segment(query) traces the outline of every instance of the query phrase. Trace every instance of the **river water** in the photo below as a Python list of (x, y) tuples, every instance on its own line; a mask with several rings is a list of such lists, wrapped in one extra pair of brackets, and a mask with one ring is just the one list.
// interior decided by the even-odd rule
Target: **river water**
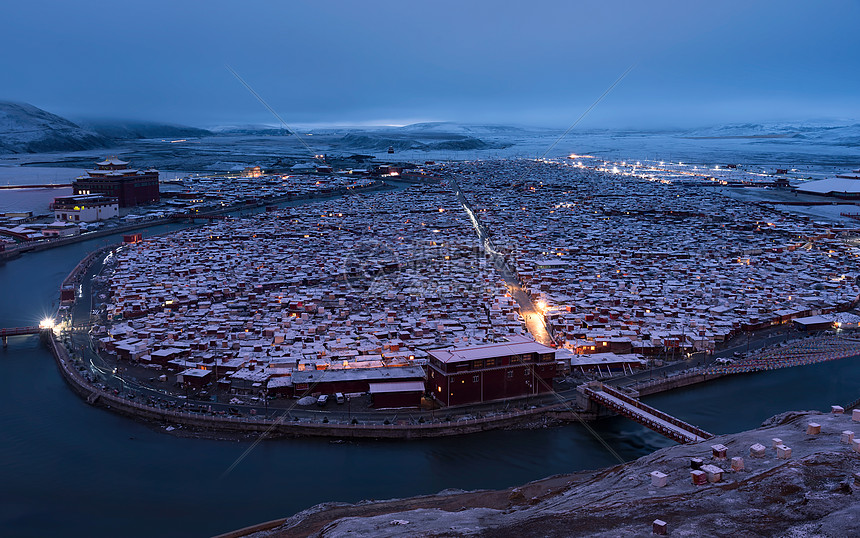
[[(460, 438), (402, 442), (367, 441), (338, 443), (311, 439), (270, 440), (258, 444), (228, 475), (224, 472), (251, 446), (249, 442), (219, 441), (176, 437), (85, 403), (68, 389), (59, 375), (52, 358), (36, 336), (10, 338), (8, 347), (0, 352), (0, 392), (3, 404), (0, 413), (0, 527), (6, 536), (84, 535), (95, 536), (205, 536), (288, 515), (321, 502), (387, 498), (432, 493), (448, 488), (503, 488), (559, 473), (604, 467), (618, 462), (580, 425), (526, 431), (495, 431)], [(649, 397), (647, 402), (716, 434), (753, 428), (772, 415), (790, 409), (827, 409), (831, 403), (845, 403), (859, 397), (860, 360), (855, 358), (798, 368), (727, 378), (693, 388)], [(0, 265), (0, 327), (33, 325), (56, 306), (59, 283), (87, 252), (121, 238), (106, 237), (24, 256)], [(632, 459), (674, 443), (632, 422), (617, 417), (595, 423), (594, 428), (623, 459)], [(182, 227), (169, 224), (142, 231), (146, 236)]]

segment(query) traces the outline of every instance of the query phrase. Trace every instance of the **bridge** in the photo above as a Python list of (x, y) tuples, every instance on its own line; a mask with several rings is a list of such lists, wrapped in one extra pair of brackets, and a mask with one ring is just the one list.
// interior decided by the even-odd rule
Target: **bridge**
[(9, 336), (13, 336), (34, 334), (38, 334), (44, 329), (38, 326), (31, 326), (29, 327), (5, 328), (0, 328), (0, 338), (4, 347), (7, 347), (7, 339)]
[(679, 443), (693, 443), (711, 439), (714, 435), (669, 415), (638, 400), (612, 387), (599, 383), (590, 383), (578, 387), (578, 391), (591, 402), (598, 404), (649, 428)]

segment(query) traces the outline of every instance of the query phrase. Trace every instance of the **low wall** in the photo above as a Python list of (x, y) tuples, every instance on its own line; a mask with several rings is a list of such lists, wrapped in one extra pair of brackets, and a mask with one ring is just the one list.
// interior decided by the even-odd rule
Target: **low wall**
[(635, 384), (628, 387), (637, 391), (640, 396), (645, 396), (679, 388), (704, 382), (723, 377), (723, 374), (715, 374), (693, 373), (694, 374), (681, 375)]
[(516, 412), (454, 422), (411, 424), (362, 424), (313, 422), (209, 416), (162, 409), (125, 399), (90, 384), (74, 366), (65, 347), (57, 342), (53, 332), (46, 332), (46, 342), (56, 361), (60, 373), (76, 394), (92, 404), (132, 417), (171, 424), (179, 424), (198, 430), (265, 434), (271, 437), (291, 437), (306, 436), (348, 438), (401, 439), (413, 439), (460, 435), (517, 426), (544, 419), (568, 422), (578, 420), (576, 413), (570, 410), (569, 404), (563, 403)]

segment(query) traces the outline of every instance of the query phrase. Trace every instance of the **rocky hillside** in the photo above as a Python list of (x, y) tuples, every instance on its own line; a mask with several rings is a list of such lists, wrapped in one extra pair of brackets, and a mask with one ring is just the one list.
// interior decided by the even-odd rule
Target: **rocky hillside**
[(0, 101), (0, 154), (19, 153), (33, 153), (63, 151), (76, 151), (109, 146), (111, 142), (108, 138), (78, 125), (66, 119), (25, 103)]
[[(432, 496), (354, 504), (323, 504), (288, 518), (272, 529), (249, 534), (254, 537), (335, 536), (368, 537), (420, 536), (424, 537), (477, 536), (509, 537), (568, 536), (651, 536), (653, 520), (659, 519), (667, 523), (669, 536), (805, 536), (828, 537), (860, 536), (860, 455), (840, 439), (842, 430), (860, 429), (849, 415), (800, 412), (775, 416), (756, 430), (718, 437), (700, 444), (671, 446), (632, 462), (607, 469), (553, 477), (503, 491), (445, 492)], [(725, 470), (719, 482), (694, 485), (691, 480), (691, 461), (694, 457)], [(778, 438), (791, 449), (790, 459), (779, 459), (772, 439)], [(725, 444), (727, 460), (715, 459), (710, 445)], [(652, 486), (651, 471), (666, 473), (666, 486)], [(763, 457), (751, 457), (750, 447), (757, 442), (766, 447)], [(744, 470), (732, 471), (732, 457), (743, 457)], [(809, 422), (821, 424), (819, 435), (806, 434)]]

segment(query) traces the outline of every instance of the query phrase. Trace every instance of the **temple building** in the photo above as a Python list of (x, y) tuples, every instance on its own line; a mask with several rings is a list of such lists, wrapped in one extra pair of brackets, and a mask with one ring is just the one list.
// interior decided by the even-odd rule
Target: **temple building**
[(538, 343), (522, 336), (512, 336), (508, 342), (463, 347), (429, 350), (428, 375), (426, 382), (427, 390), (442, 406), (470, 404), (551, 392), (553, 378), (556, 374), (555, 349)]
[(129, 207), (156, 202), (160, 201), (158, 177), (158, 170), (150, 169), (143, 171), (128, 168), (128, 162), (120, 160), (116, 157), (108, 157), (106, 160), (96, 163), (97, 169), (87, 171), (88, 176), (81, 176), (74, 181), (73, 186), (75, 195), (101, 194), (118, 199), (119, 207)]

